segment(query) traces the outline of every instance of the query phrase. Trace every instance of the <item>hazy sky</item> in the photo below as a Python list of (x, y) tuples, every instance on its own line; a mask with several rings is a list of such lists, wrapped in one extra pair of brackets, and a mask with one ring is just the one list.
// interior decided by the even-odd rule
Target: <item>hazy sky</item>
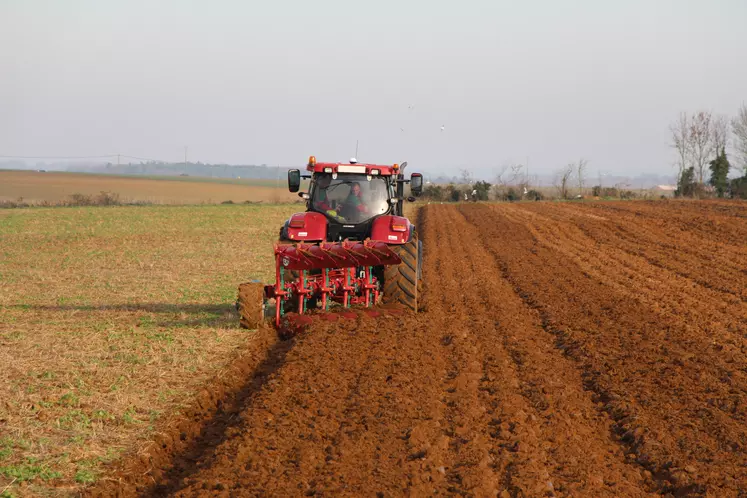
[(117, 153), (180, 161), (188, 144), (190, 161), (301, 166), (312, 153), (320, 160), (348, 160), (360, 139), (359, 160), (387, 163), (408, 160), (412, 167), (436, 172), (465, 167), (489, 178), (502, 164), (530, 159), (531, 172), (549, 172), (582, 156), (590, 160), (589, 169), (625, 174), (673, 172), (668, 126), (680, 111), (706, 109), (733, 115), (747, 96), (747, 0), (602, 0), (468, 1), (414, 0), (219, 1), (0, 0), (0, 155), (91, 155)]

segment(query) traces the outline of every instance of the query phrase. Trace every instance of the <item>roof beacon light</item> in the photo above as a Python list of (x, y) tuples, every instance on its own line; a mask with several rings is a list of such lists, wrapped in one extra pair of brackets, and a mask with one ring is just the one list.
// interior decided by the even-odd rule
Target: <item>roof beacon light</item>
[(313, 167), (314, 166), (316, 165), (316, 160), (315, 156), (311, 156), (310, 155), (308, 164)]
[(396, 163), (394, 164), (392, 169), (396, 172), (399, 170), (399, 164)]

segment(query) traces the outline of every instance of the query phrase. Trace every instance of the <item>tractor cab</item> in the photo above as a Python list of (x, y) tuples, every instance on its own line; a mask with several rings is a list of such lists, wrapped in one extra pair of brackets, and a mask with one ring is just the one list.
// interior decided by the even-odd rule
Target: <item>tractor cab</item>
[(333, 222), (345, 224), (358, 224), (366, 222), (377, 216), (387, 214), (392, 208), (390, 201), (394, 196), (394, 190), (387, 177), (361, 174), (347, 174), (315, 173), (312, 177), (309, 205), (309, 209), (324, 214)]
[(295, 213), (281, 229), (280, 239), (291, 241), (311, 241), (363, 240), (374, 237), (389, 243), (405, 243), (409, 238), (389, 233), (393, 230), (410, 232), (410, 222), (403, 215), (403, 204), (404, 200), (415, 201), (414, 197), (404, 198), (404, 185), (410, 183), (411, 194), (419, 196), (422, 188), (422, 175), (413, 172), (410, 179), (405, 179), (403, 172), (407, 163), (390, 165), (359, 164), (353, 159), (348, 163), (317, 163), (315, 157), (311, 156), (306, 168), (308, 173), (302, 176), (299, 169), (288, 170), (289, 191), (298, 193), (302, 177), (310, 180), (309, 192), (299, 192), (299, 196), (306, 200), (306, 213)]

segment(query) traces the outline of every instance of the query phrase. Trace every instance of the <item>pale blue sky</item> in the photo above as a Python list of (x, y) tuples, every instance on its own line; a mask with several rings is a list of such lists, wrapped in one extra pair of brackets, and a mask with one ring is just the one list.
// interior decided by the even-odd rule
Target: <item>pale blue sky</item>
[(747, 95), (747, 0), (556, 1), (219, 1), (78, 1), (0, 0), (0, 155), (89, 155), (118, 153), (180, 161), (187, 144), (191, 161), (299, 165), (311, 154), (322, 160), (347, 160), (360, 139), (360, 160), (389, 163), (408, 160), (413, 168), (437, 171), (465, 167), (488, 177), (501, 165), (529, 157), (533, 172), (549, 172), (582, 156), (590, 160), (589, 169), (621, 174), (673, 173), (668, 126), (680, 111), (704, 109), (733, 114)]

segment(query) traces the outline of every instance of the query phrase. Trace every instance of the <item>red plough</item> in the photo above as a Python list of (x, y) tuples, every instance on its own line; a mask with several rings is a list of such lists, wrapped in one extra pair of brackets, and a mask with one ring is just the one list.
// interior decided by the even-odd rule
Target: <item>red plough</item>
[[(302, 315), (308, 310), (310, 303), (318, 304), (322, 310), (328, 310), (330, 302), (335, 302), (347, 308), (353, 305), (363, 305), (367, 307), (378, 304), (380, 300), (380, 284), (374, 274), (374, 267), (396, 265), (402, 263), (400, 258), (386, 243), (367, 240), (363, 242), (353, 241), (346, 241), (339, 243), (323, 242), (319, 244), (275, 244), (276, 270), (276, 284), (265, 286), (264, 291), (267, 299), (275, 299), (275, 324), (279, 327), (281, 323), (281, 318), (287, 309), (291, 308), (295, 312)], [(297, 273), (297, 277), (288, 279), (289, 274)]]

